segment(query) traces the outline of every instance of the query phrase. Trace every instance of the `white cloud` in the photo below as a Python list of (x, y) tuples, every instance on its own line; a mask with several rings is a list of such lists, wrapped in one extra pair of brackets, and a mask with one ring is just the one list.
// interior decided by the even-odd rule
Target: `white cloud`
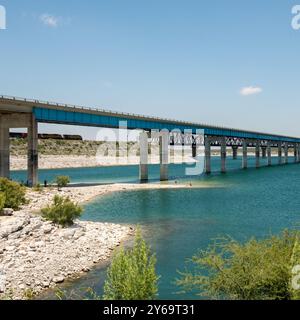
[(39, 18), (42, 23), (46, 26), (54, 28), (58, 27), (60, 19), (60, 18), (53, 15), (47, 14), (41, 14)]
[(263, 91), (261, 87), (249, 86), (247, 87), (245, 87), (240, 90), (240, 94), (243, 96), (246, 96), (258, 94), (262, 92)]

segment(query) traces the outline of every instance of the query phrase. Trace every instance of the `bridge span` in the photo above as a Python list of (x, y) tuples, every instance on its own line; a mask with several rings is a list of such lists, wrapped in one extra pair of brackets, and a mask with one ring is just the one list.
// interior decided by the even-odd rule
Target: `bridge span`
[[(289, 150), (293, 148), (294, 156), (294, 162), (300, 162), (300, 138), (274, 134), (214, 126), (204, 124), (125, 113), (120, 113), (112, 111), (43, 101), (5, 96), (0, 96), (0, 177), (10, 177), (9, 128), (27, 128), (28, 150), (28, 185), (33, 186), (38, 183), (38, 123), (47, 123), (112, 128), (119, 129), (121, 123), (126, 122), (128, 129), (138, 129), (143, 130), (140, 135), (140, 180), (145, 182), (148, 178), (148, 154), (149, 132), (153, 131), (158, 132), (158, 139), (160, 146), (161, 180), (168, 180), (168, 149), (170, 144), (182, 143), (192, 145), (193, 157), (197, 157), (198, 136), (203, 135), (205, 141), (199, 142), (204, 144), (205, 153), (205, 171), (208, 175), (211, 171), (211, 146), (221, 146), (221, 172), (226, 172), (226, 165), (227, 147), (232, 147), (233, 159), (237, 158), (238, 148), (242, 148), (243, 159), (242, 168), (248, 168), (247, 155), (248, 147), (255, 147), (256, 167), (260, 167), (260, 157), (268, 158), (268, 165), (272, 165), (272, 159), (271, 148), (278, 148), (278, 164), (288, 163)], [(282, 155), (284, 150), (284, 160)]]

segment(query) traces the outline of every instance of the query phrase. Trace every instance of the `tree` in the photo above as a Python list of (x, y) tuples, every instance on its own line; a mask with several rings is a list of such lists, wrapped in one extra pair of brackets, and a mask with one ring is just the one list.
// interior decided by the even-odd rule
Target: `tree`
[(64, 227), (69, 226), (73, 224), (75, 219), (80, 217), (83, 210), (79, 205), (72, 202), (69, 198), (70, 197), (65, 198), (57, 195), (54, 197), (53, 204), (51, 205), (46, 207), (41, 210), (42, 216), (46, 219), (51, 221)]
[(17, 210), (19, 209), (21, 205), (26, 204), (26, 201), (27, 202), (25, 197), (26, 189), (25, 187), (20, 185), (19, 183), (8, 180), (10, 179), (4, 178), (0, 178), (0, 193), (1, 191), (4, 195), (5, 199), (4, 207), (9, 208), (13, 208), (11, 209)]
[(66, 187), (70, 182), (70, 178), (67, 176), (57, 176), (56, 178), (56, 182), (58, 189), (59, 190), (64, 187)]
[(117, 252), (113, 258), (111, 265), (108, 269), (107, 274), (107, 278), (104, 287), (104, 300), (149, 300), (153, 299), (157, 296), (158, 288), (158, 277), (155, 270), (156, 260), (155, 255), (151, 254), (150, 249), (142, 237), (140, 232), (138, 229), (135, 239), (133, 248), (125, 251), (123, 247)]
[[(298, 238), (298, 232), (294, 231), (285, 231), (277, 236), (273, 236), (260, 241), (253, 239), (243, 244), (240, 244), (232, 239), (228, 238), (217, 240), (205, 251), (201, 251), (191, 259), (194, 269), (189, 271), (181, 272), (181, 278), (177, 280), (177, 284), (187, 291), (195, 290), (198, 295), (210, 297), (211, 298), (251, 300), (291, 299), (297, 295), (291, 289), (291, 259), (293, 254), (296, 259), (295, 244)], [(299, 246), (297, 250), (299, 255)]]

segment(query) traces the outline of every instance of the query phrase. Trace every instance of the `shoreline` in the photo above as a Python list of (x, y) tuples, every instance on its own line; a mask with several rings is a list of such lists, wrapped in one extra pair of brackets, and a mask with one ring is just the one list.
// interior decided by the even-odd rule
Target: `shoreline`
[(114, 249), (134, 235), (134, 226), (125, 224), (117, 224), (101, 222), (94, 222), (83, 220), (76, 220), (73, 226), (63, 229), (44, 219), (38, 214), (39, 210), (52, 202), (54, 195), (68, 196), (71, 200), (83, 205), (97, 197), (106, 195), (110, 193), (136, 190), (171, 189), (193, 188), (186, 184), (120, 184), (91, 186), (67, 187), (58, 192), (56, 188), (47, 188), (40, 192), (27, 189), (26, 198), (31, 201), (10, 217), (0, 217), (0, 299), (25, 299), (33, 295), (37, 296), (48, 289), (52, 289), (64, 281), (76, 279), (101, 263), (108, 262)]
[[(140, 157), (119, 158), (111, 157), (113, 158), (106, 157), (84, 156), (75, 156), (63, 155), (59, 156), (59, 162), (56, 156), (47, 156), (43, 155), (39, 157), (39, 169), (46, 170), (56, 169), (77, 168), (109, 167), (110, 166), (135, 166), (140, 164)], [(10, 165), (11, 171), (22, 171), (27, 170), (27, 156), (10, 156)], [(180, 156), (170, 157), (170, 163), (178, 164), (185, 163), (193, 163), (197, 161), (189, 155), (183, 156), (185, 157)], [(153, 156), (149, 161), (149, 165), (154, 165), (160, 163), (159, 156)]]
[[(63, 169), (70, 168), (68, 169), (83, 168), (103, 167), (116, 166), (134, 166), (139, 165), (140, 161), (140, 157), (136, 156), (126, 158), (104, 157), (89, 156), (77, 155), (79, 156), (71, 155), (60, 155), (58, 160), (58, 156), (40, 155), (39, 158), (39, 169), (44, 170), (59, 169)], [(10, 165), (11, 171), (23, 171), (27, 170), (27, 156), (10, 156)], [(185, 154), (184, 156), (176, 154), (176, 155), (170, 157), (170, 164), (194, 163), (198, 161), (189, 154)], [(160, 163), (159, 157), (158, 155), (154, 155), (149, 157), (149, 165), (154, 165)], [(255, 156), (255, 153), (248, 152), (248, 156), (251, 157)], [(219, 157), (218, 153), (210, 155), (214, 158)], [(272, 153), (272, 157), (276, 157), (276, 153)], [(289, 158), (293, 156), (293, 154), (289, 154)], [(240, 153), (238, 156), (241, 157)]]

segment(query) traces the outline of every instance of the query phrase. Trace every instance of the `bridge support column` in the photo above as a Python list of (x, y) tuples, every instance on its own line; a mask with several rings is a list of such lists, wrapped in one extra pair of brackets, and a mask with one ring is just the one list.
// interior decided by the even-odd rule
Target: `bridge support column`
[(247, 169), (248, 167), (247, 151), (247, 141), (245, 140), (243, 140), (243, 152), (242, 167), (243, 169)]
[(148, 181), (148, 136), (147, 132), (141, 132), (139, 137), (140, 151), (140, 159), (139, 174), (139, 178), (141, 182), (145, 182)]
[(160, 181), (167, 181), (168, 179), (168, 155), (169, 137), (169, 133), (166, 131), (162, 131), (159, 138), (160, 159)]
[(282, 163), (282, 143), (280, 142), (278, 142), (278, 164), (281, 165)]
[(285, 157), (285, 164), (288, 164), (288, 152), (289, 148), (288, 147), (288, 143), (285, 143), (284, 151)]
[(237, 160), (238, 150), (238, 146), (232, 146), (232, 148), (233, 160)]
[(210, 141), (208, 137), (205, 137), (205, 168), (205, 172), (206, 174), (210, 174), (211, 172), (211, 146)]
[(295, 158), (295, 161), (296, 163), (299, 162), (299, 145), (297, 144), (295, 144), (294, 154)]
[(28, 129), (28, 181), (28, 185), (31, 187), (36, 186), (38, 183), (38, 125), (34, 115), (32, 115), (30, 121)]
[(197, 157), (197, 147), (196, 143), (193, 143), (192, 148), (192, 157), (195, 158)]
[(256, 149), (255, 153), (256, 159), (256, 168), (259, 168), (260, 166), (260, 142), (259, 139), (256, 143)]
[(271, 144), (268, 140), (267, 149), (268, 165), (269, 166), (273, 165), (272, 164), (272, 157), (271, 150), (272, 152), (271, 148)]
[(0, 176), (2, 177), (9, 178), (10, 176), (10, 143), (9, 132), (9, 128), (2, 117), (0, 115)]
[(267, 158), (267, 147), (265, 146), (263, 146), (261, 147), (262, 151), (262, 158), (265, 159)]
[(227, 156), (226, 151), (226, 141), (225, 137), (222, 137), (221, 140), (221, 173), (226, 173), (226, 154)]

